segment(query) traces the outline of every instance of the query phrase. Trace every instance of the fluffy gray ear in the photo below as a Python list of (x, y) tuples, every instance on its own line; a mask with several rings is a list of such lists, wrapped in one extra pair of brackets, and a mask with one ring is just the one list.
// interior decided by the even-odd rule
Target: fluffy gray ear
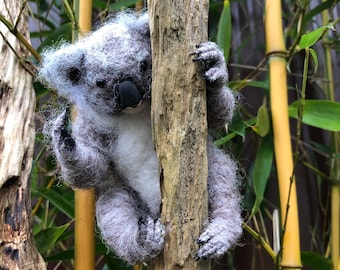
[(82, 81), (82, 78), (85, 77), (83, 66), (86, 50), (78, 43), (74, 45), (70, 44), (66, 44), (61, 47), (47, 50), (42, 53), (42, 59), (38, 76), (38, 80), (39, 80), (50, 88), (54, 89), (59, 95), (69, 99), (72, 94), (73, 88)]
[(116, 15), (116, 16), (113, 20), (113, 22), (118, 24), (127, 26), (129, 30), (134, 31), (138, 33), (143, 36), (149, 37), (150, 36), (149, 25), (149, 17), (148, 13), (144, 11), (143, 12), (125, 11), (127, 12), (122, 12)]
[(144, 13), (143, 13), (139, 16), (137, 22), (138, 20), (139, 29), (140, 33), (145, 36), (149, 38), (150, 37), (149, 20), (149, 16), (147, 12), (146, 12)]

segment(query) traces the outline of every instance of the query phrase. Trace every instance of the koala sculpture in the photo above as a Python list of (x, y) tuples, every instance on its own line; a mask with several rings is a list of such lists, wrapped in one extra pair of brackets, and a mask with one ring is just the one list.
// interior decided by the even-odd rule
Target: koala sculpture
[[(77, 108), (77, 116), (70, 123), (67, 109), (49, 123), (48, 134), (51, 141), (51, 147), (60, 166), (62, 178), (71, 186), (77, 188), (96, 188), (96, 219), (103, 239), (109, 248), (129, 264), (148, 260), (156, 256), (163, 248), (165, 231), (160, 221), (160, 208), (161, 202), (159, 162), (154, 149), (151, 131), (150, 107), (151, 91), (151, 71), (152, 65), (148, 13), (138, 14), (124, 12), (111, 19), (95, 31), (73, 44), (66, 44), (44, 51), (38, 78)], [(237, 167), (234, 161), (222, 151), (214, 146), (211, 139), (207, 142), (208, 156), (208, 167), (209, 217), (202, 233), (197, 240), (200, 246), (195, 259), (220, 257), (237, 242), (242, 232), (241, 223), (240, 197), (238, 189)], [(225, 61), (222, 53), (214, 42), (204, 42), (198, 46), (192, 54), (192, 60), (202, 62), (208, 67), (204, 75), (207, 87), (208, 124), (210, 128), (222, 127), (231, 120), (235, 104), (235, 100), (231, 90), (225, 87), (228, 77)]]

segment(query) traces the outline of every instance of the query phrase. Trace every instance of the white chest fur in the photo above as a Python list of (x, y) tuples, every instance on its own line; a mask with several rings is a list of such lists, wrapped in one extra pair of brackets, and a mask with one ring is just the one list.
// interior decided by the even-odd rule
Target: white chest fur
[(118, 129), (118, 137), (113, 154), (116, 167), (121, 175), (126, 178), (130, 186), (136, 190), (153, 213), (158, 213), (161, 201), (159, 174), (159, 164), (152, 140), (151, 127), (150, 110), (147, 105), (147, 108), (134, 109), (142, 111), (136, 112), (130, 111), (123, 113), (115, 119), (115, 125)]

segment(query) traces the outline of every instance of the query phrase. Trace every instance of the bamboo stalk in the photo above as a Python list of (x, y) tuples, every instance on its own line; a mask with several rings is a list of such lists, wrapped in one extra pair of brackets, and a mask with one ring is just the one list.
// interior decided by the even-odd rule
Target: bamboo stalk
[[(95, 268), (95, 231), (94, 214), (95, 194), (94, 189), (89, 189), (87, 190), (75, 190), (75, 270), (91, 270)], [(81, 34), (83, 35), (91, 30), (92, 24), (92, 0), (83, 0), (78, 2), (79, 8), (79, 29)]]
[[(335, 270), (340, 270), (340, 249), (339, 245), (340, 239), (340, 212), (339, 208), (340, 202), (340, 185), (333, 184), (331, 188), (331, 253), (332, 263)], [(332, 63), (331, 52), (328, 40), (328, 36), (324, 35), (323, 40), (324, 55), (325, 63), (325, 75), (327, 80), (325, 84), (326, 93), (329, 100), (335, 101), (334, 85), (333, 68)], [(331, 157), (332, 163), (331, 161), (330, 176), (331, 179), (339, 179), (340, 167), (340, 163), (337, 158)], [(338, 132), (332, 132), (331, 137), (331, 145), (332, 153), (338, 153), (340, 149), (340, 138)], [(322, 22), (324, 26), (329, 23), (329, 17), (328, 10), (322, 11)]]
[(299, 230), (297, 199), (295, 181), (293, 174), (293, 165), (292, 148), (290, 138), (290, 131), (288, 113), (288, 106), (286, 72), (286, 51), (283, 39), (282, 24), (281, 5), (280, 0), (267, 0), (265, 7), (265, 19), (266, 47), (269, 60), (270, 78), (270, 90), (272, 122), (274, 135), (274, 144), (278, 177), (280, 200), (282, 229), (283, 231), (281, 253), (281, 261), (277, 261), (283, 269), (301, 269)]

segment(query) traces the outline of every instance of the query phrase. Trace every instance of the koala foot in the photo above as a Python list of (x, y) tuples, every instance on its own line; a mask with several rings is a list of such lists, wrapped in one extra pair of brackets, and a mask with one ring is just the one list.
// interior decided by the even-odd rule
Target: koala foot
[(69, 134), (67, 129), (69, 113), (69, 109), (67, 108), (62, 114), (58, 116), (54, 123), (52, 133), (52, 139), (53, 143), (61, 153), (72, 153), (75, 148), (75, 142), (71, 135)]
[(145, 207), (138, 203), (136, 194), (128, 188), (120, 189), (108, 189), (98, 194), (98, 199), (96, 203), (96, 209), (97, 223), (103, 239), (106, 243), (108, 247), (112, 249), (116, 255), (124, 260), (130, 265), (140, 262), (148, 261), (160, 253), (159, 252), (163, 249), (165, 230), (159, 219), (154, 220)]
[(194, 56), (193, 60), (194, 62), (199, 61), (203, 62), (205, 66), (205, 70), (204, 77), (208, 82), (213, 83), (220, 83), (224, 85), (228, 80), (228, 75), (227, 71), (224, 57), (223, 53), (215, 43), (211, 42), (205, 42), (196, 46), (196, 51), (192, 52), (190, 55)]
[(139, 221), (140, 231), (138, 239), (138, 241), (149, 254), (150, 258), (156, 256), (160, 251), (163, 247), (164, 243), (164, 238), (165, 232), (164, 225), (161, 224), (160, 219), (154, 221), (151, 217), (147, 217), (145, 221), (141, 220)]
[[(195, 257), (196, 260), (207, 258), (210, 259), (219, 257), (226, 253), (226, 251), (230, 248), (232, 244), (236, 242), (242, 230), (241, 228), (235, 228), (229, 229), (232, 224), (228, 224), (228, 221), (221, 219), (214, 219), (208, 226), (200, 236), (198, 242), (201, 247), (196, 254)], [(236, 231), (234, 230), (240, 230), (240, 232)]]

